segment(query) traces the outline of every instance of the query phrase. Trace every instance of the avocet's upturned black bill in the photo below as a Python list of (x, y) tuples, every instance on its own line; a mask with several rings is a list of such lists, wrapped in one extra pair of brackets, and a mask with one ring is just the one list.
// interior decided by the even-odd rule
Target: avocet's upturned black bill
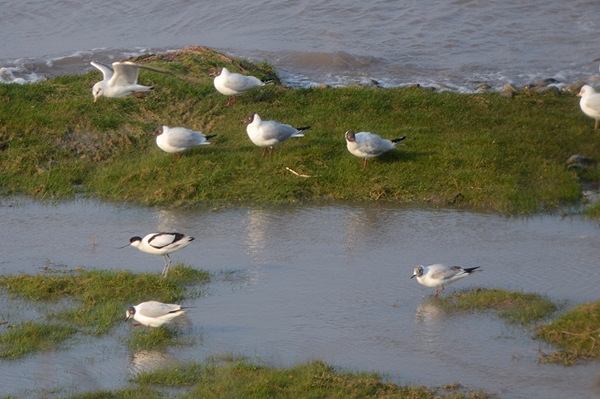
[(177, 251), (189, 245), (194, 239), (194, 237), (186, 236), (185, 234), (174, 232), (163, 232), (159, 233), (151, 233), (142, 238), (137, 236), (130, 238), (130, 245), (135, 247), (144, 252), (157, 255), (162, 255), (165, 261), (165, 266), (162, 273), (163, 278), (166, 277), (171, 265), (171, 259), (169, 256), (170, 253)]

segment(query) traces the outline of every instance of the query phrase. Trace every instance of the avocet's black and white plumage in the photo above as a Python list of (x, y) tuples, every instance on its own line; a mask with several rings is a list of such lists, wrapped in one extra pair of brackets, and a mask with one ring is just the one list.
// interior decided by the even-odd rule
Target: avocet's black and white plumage
[(181, 127), (170, 128), (166, 126), (161, 126), (151, 133), (156, 136), (156, 142), (159, 148), (168, 153), (173, 154), (173, 162), (175, 159), (175, 154), (178, 153), (178, 159), (180, 159), (180, 153), (198, 145), (207, 145), (211, 144), (208, 140), (216, 135), (205, 136), (202, 132), (192, 130)]
[(358, 157), (365, 158), (363, 166), (363, 170), (366, 168), (367, 160), (374, 157), (378, 156), (387, 151), (395, 148), (397, 143), (405, 139), (405, 137), (401, 137), (393, 140), (383, 139), (378, 135), (368, 132), (362, 132), (356, 133), (350, 130), (345, 133), (345, 137), (347, 142), (347, 148), (350, 153)]
[(169, 322), (187, 311), (187, 309), (178, 304), (167, 304), (155, 301), (147, 301), (134, 306), (129, 307), (126, 311), (126, 321), (132, 318), (140, 323), (133, 326), (142, 325), (149, 327), (159, 327), (164, 324)]
[(163, 232), (159, 233), (151, 233), (142, 238), (138, 236), (132, 237), (130, 240), (130, 245), (135, 247), (144, 252), (163, 256), (165, 261), (165, 266), (162, 273), (162, 277), (166, 277), (171, 265), (171, 259), (168, 255), (187, 246), (194, 240), (194, 237), (187, 236), (181, 233), (173, 232)]
[(301, 133), (311, 128), (307, 127), (295, 128), (289, 125), (273, 121), (264, 121), (255, 113), (249, 116), (248, 118), (241, 121), (242, 122), (248, 123), (247, 129), (247, 133), (252, 143), (260, 147), (264, 147), (263, 153), (262, 155), (264, 156), (268, 147), (270, 147), (270, 154), (272, 155), (274, 146), (281, 143), (291, 137), (303, 137), (305, 136)]
[[(478, 267), (468, 268), (464, 268), (460, 266), (449, 266), (441, 264), (435, 264), (425, 267), (421, 265), (415, 268), (411, 279), (416, 276), (419, 283), (429, 287), (436, 287), (436, 290), (435, 297), (444, 290), (446, 285), (450, 284), (475, 272), (482, 271)], [(438, 290), (441, 285), (442, 289)]]
[(229, 96), (228, 102), (224, 106), (229, 106), (233, 97), (233, 105), (235, 105), (236, 99), (236, 95), (242, 94), (251, 89), (263, 86), (266, 84), (271, 83), (271, 80), (262, 81), (254, 76), (248, 76), (236, 73), (229, 72), (226, 68), (221, 68), (215, 72), (210, 74), (212, 76), (216, 76), (213, 83), (216, 90), (222, 94)]
[(583, 112), (587, 115), (595, 119), (595, 129), (598, 129), (598, 125), (600, 120), (600, 93), (597, 93), (592, 86), (588, 85), (583, 85), (580, 91), (577, 96), (581, 97), (580, 102), (580, 107)]
[(134, 93), (139, 97), (143, 97), (142, 93), (154, 90), (154, 87), (145, 86), (137, 84), (138, 75), (140, 69), (145, 69), (157, 72), (170, 74), (170, 72), (155, 68), (126, 61), (112, 63), (112, 67), (103, 63), (92, 61), (90, 64), (99, 69), (103, 74), (103, 80), (96, 83), (93, 88), (94, 103), (101, 96), (112, 98), (119, 98)]

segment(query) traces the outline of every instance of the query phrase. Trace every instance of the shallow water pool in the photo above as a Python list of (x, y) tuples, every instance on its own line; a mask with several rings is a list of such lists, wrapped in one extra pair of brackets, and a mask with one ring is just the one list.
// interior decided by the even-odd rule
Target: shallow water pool
[[(479, 266), (484, 270), (449, 286), (446, 291), (476, 286), (536, 292), (574, 304), (598, 300), (600, 229), (597, 223), (578, 217), (561, 218), (556, 216), (507, 217), (491, 214), (426, 208), (365, 205), (289, 206), (201, 210), (117, 206), (94, 201), (76, 201), (49, 205), (23, 200), (5, 200), (0, 207), (0, 227), (3, 231), (0, 249), (0, 274), (41, 273), (44, 267), (71, 269), (77, 267), (162, 272), (163, 259), (126, 246), (130, 237), (157, 231), (178, 231), (197, 237), (190, 246), (170, 256), (175, 260), (216, 273), (204, 296), (184, 304), (195, 307), (186, 316), (193, 326), (185, 332), (196, 336), (198, 342), (191, 348), (172, 348), (162, 352), (130, 353), (124, 343), (134, 327), (124, 323), (111, 336), (100, 339), (81, 338), (66, 350), (39, 354), (17, 361), (0, 361), (0, 393), (27, 396), (70, 394), (74, 391), (122, 388), (133, 373), (153, 367), (192, 360), (201, 361), (205, 356), (233, 353), (281, 366), (316, 359), (344, 368), (379, 371), (397, 383), (434, 386), (459, 381), (469, 388), (497, 392), (501, 398), (598, 398), (600, 369), (596, 362), (574, 367), (538, 364), (538, 343), (545, 352), (552, 348), (531, 339), (531, 332), (509, 325), (489, 314), (448, 315), (429, 299), (434, 290), (420, 285), (410, 276), (418, 264), (444, 263), (468, 267)], [(1, 318), (36, 317), (36, 307), (3, 297)]]

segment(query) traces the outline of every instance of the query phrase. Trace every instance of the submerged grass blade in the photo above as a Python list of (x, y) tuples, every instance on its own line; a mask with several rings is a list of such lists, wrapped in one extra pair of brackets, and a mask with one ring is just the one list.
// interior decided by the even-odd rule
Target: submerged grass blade
[(196, 341), (195, 337), (185, 336), (178, 330), (163, 326), (158, 328), (152, 329), (141, 327), (134, 331), (132, 335), (127, 340), (127, 348), (133, 353), (138, 352), (143, 350), (148, 351), (152, 351), (162, 350), (167, 347), (178, 346), (192, 346)]
[[(132, 380), (142, 386), (188, 387), (189, 393), (182, 397), (223, 398), (279, 398), (283, 399), (322, 398), (401, 398), (430, 399), (436, 397), (436, 390), (423, 387), (402, 386), (389, 382), (384, 382), (379, 374), (375, 373), (340, 371), (320, 361), (300, 364), (287, 368), (278, 368), (242, 361), (220, 362), (192, 363), (139, 374)], [(450, 392), (442, 397), (449, 398), (466, 398), (479, 399), (495, 397), (494, 395), (483, 392), (469, 391), (471, 392)], [(452, 389), (456, 388), (459, 384), (453, 384)]]
[(467, 311), (475, 310), (480, 311), (493, 310), (502, 318), (512, 323), (525, 325), (545, 319), (549, 317), (560, 308), (546, 297), (536, 293), (526, 293), (515, 291), (509, 291), (498, 289), (486, 289), (478, 288), (474, 290), (468, 290), (458, 291), (445, 297), (437, 299), (441, 305), (448, 309), (466, 310)]

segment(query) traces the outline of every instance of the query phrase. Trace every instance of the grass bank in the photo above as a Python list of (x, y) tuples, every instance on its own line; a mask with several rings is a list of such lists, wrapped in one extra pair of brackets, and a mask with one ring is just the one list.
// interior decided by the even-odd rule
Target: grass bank
[[(223, 65), (236, 72), (277, 79), (271, 66), (232, 59), (205, 48), (195, 48), (136, 60), (173, 72), (170, 76), (142, 70), (139, 83), (157, 86), (143, 101), (132, 96), (119, 99), (100, 98), (94, 105), (90, 87), (102, 77), (98, 71), (76, 76), (64, 76), (31, 85), (0, 85), (0, 184), (3, 194), (26, 194), (40, 199), (72, 196), (78, 193), (105, 199), (130, 200), (147, 204), (170, 204), (227, 203), (253, 204), (338, 199), (413, 202), (490, 209), (510, 213), (523, 213), (557, 209), (562, 204), (572, 204), (580, 199), (580, 183), (599, 180), (600, 174), (593, 165), (583, 169), (568, 169), (565, 162), (573, 153), (600, 160), (600, 134), (592, 129), (594, 121), (583, 115), (573, 94), (538, 93), (532, 90), (518, 91), (513, 98), (505, 98), (496, 93), (460, 94), (405, 87), (389, 89), (359, 87), (290, 89), (274, 83), (239, 96), (236, 107), (223, 107), (226, 97), (215, 91), (209, 72)], [(312, 126), (303, 138), (293, 138), (276, 148), (272, 159), (260, 157), (262, 150), (252, 145), (239, 121), (255, 111), (264, 119), (271, 119), (297, 126)], [(180, 162), (172, 162), (171, 156), (158, 149), (150, 133), (161, 125), (188, 127), (215, 135), (210, 146), (197, 147), (183, 154)], [(345, 147), (344, 131), (371, 131), (385, 138), (407, 137), (403, 145), (369, 162), (366, 172), (361, 170), (361, 160), (349, 154)], [(288, 168), (308, 177), (295, 175)]]

